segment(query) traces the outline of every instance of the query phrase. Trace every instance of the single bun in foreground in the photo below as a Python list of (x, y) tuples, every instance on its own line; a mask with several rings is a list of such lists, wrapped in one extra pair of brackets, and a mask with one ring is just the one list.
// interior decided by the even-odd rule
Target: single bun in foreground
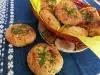
[(22, 47), (32, 43), (36, 38), (36, 34), (34, 30), (35, 29), (32, 29), (29, 25), (21, 24), (13, 24), (15, 25), (8, 27), (10, 28), (7, 28), (5, 35), (6, 38), (8, 42), (17, 47)]
[(59, 52), (56, 48), (55, 46), (51, 46), (47, 44), (41, 43), (39, 44), (38, 44), (31, 49), (28, 54), (27, 59), (28, 65), (31, 70), (31, 71), (35, 73), (35, 75), (54, 75), (61, 70), (61, 69), (63, 65), (63, 59)]

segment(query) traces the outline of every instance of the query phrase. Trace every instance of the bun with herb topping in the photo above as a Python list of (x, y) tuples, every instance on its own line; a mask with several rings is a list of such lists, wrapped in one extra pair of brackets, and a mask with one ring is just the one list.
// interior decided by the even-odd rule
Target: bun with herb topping
[(31, 70), (31, 71), (35, 73), (35, 75), (54, 75), (61, 70), (61, 69), (63, 65), (63, 59), (59, 52), (58, 51), (54, 46), (50, 46), (46, 44), (41, 43), (39, 44), (38, 44), (34, 47), (32, 48), (28, 54), (27, 59), (28, 65)]
[(54, 10), (55, 5), (56, 6), (57, 1), (55, 0), (41, 0), (41, 11), (43, 9), (50, 10), (48, 11), (53, 12)]
[(34, 28), (33, 30), (30, 26), (23, 24), (16, 24), (12, 26), (11, 26), (8, 28), (7, 28), (5, 36), (8, 42), (17, 47), (22, 47), (32, 43), (36, 38), (36, 34), (34, 30)]
[(82, 17), (79, 11), (78, 10), (76, 5), (70, 0), (61, 0), (55, 7), (55, 15), (60, 22), (61, 20), (61, 23), (66, 25), (67, 24), (76, 25), (81, 23), (82, 21)]
[(98, 12), (96, 8), (92, 7), (84, 7), (86, 8), (82, 8), (80, 11), (80, 12), (82, 15), (83, 21), (85, 24), (89, 24), (93, 22), (100, 21), (100, 17)]

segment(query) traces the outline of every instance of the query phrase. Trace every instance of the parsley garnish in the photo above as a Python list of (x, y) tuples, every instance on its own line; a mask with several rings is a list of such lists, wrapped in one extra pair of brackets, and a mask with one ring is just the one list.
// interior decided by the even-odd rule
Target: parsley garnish
[(50, 60), (49, 59), (50, 63), (55, 64), (56, 56), (57, 55), (53, 52), (52, 51), (51, 49), (50, 51), (51, 55), (51, 59)]
[(55, 4), (55, 0), (47, 0), (48, 4), (50, 8), (54, 8)]
[(54, 63), (55, 65), (56, 56), (54, 52), (51, 54), (53, 59), (52, 58), (51, 63)]
[(65, 6), (64, 10), (68, 12), (69, 15), (72, 15), (75, 11), (76, 13), (76, 9), (74, 8), (66, 8)]
[(78, 16), (74, 15), (74, 18), (77, 19), (78, 19)]
[[(41, 50), (43, 51), (39, 53), (39, 64), (41, 68), (45, 63), (47, 61), (48, 61), (53, 64), (55, 64), (55, 62), (56, 56), (54, 52), (51, 51), (53, 50), (47, 50), (47, 46), (46, 46)], [(40, 51), (40, 49), (38, 48), (35, 50)], [(51, 56), (50, 57), (47, 58), (47, 56)], [(49, 58), (51, 59), (49, 61), (48, 58)], [(50, 51), (50, 55), (49, 53)]]
[(39, 48), (35, 49), (38, 51), (41, 51), (41, 49)]
[(39, 60), (40, 58), (39, 63), (40, 67), (42, 67), (45, 63), (46, 56), (48, 55), (48, 51), (47, 50), (46, 51), (47, 47), (48, 46), (44, 47), (43, 52), (40, 53)]
[(89, 13), (84, 12), (80, 12), (82, 13), (82, 17), (88, 22), (86, 23), (90, 23), (93, 19), (92, 15), (90, 14), (92, 13), (87, 12)]
[(12, 33), (14, 33), (15, 35), (22, 34), (20, 35), (25, 35), (29, 33), (29, 30), (26, 29), (26, 26), (22, 25), (23, 26), (19, 26), (15, 28), (16, 27), (12, 27)]
[(68, 11), (68, 13), (70, 16), (74, 16), (75, 20), (76, 18), (77, 20), (78, 16), (73, 14), (74, 13), (76, 13), (76, 9), (74, 8), (69, 8), (65, 7), (64, 9), (67, 13)]

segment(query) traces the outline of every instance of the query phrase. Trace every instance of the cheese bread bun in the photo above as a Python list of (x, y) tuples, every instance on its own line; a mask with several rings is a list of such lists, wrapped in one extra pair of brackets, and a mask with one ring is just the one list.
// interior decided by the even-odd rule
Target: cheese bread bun
[(53, 14), (47, 10), (41, 10), (40, 13), (40, 15), (43, 20), (47, 25), (56, 30), (59, 30), (60, 27), (60, 23), (59, 22)]
[(54, 46), (50, 46), (46, 44), (41, 43), (39, 44), (38, 44), (34, 47), (32, 48), (28, 54), (27, 59), (28, 65), (31, 70), (31, 71), (35, 73), (35, 75), (54, 75), (61, 70), (61, 69), (63, 65), (63, 59), (59, 52), (58, 51)]
[(21, 24), (16, 24), (12, 26), (11, 26), (8, 28), (7, 29), (5, 35), (6, 38), (8, 42), (17, 47), (22, 47), (32, 43), (36, 38), (36, 34), (34, 30), (35, 29), (32, 29), (29, 25)]

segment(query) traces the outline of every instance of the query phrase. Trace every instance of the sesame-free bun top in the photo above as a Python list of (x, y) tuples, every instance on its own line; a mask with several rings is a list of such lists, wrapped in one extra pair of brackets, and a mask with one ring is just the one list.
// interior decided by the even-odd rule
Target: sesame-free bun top
[(57, 47), (51, 46), (47, 45), (49, 44), (39, 43), (41, 44), (38, 44), (31, 49), (28, 54), (27, 59), (28, 65), (31, 70), (31, 71), (35, 73), (35, 75), (54, 75), (61, 70), (61, 69), (63, 65), (63, 59), (59, 52), (56, 48)]
[(10, 28), (7, 28), (5, 35), (6, 38), (8, 42), (17, 47), (22, 47), (32, 43), (36, 38), (36, 34), (34, 30), (35, 29), (32, 29), (29, 25), (21, 24), (13, 24), (15, 25), (8, 27)]

